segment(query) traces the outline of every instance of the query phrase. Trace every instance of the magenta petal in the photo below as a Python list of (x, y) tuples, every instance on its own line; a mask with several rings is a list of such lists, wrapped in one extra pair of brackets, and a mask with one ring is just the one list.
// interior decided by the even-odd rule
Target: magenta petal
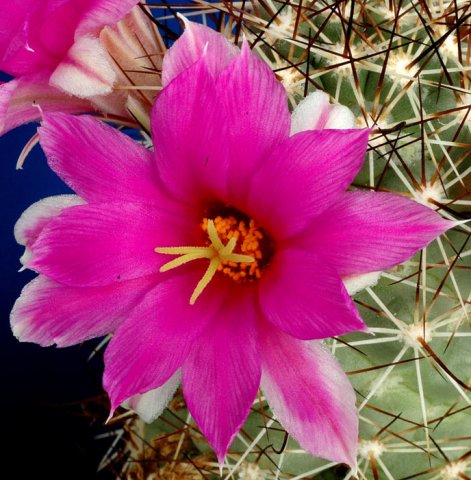
[(64, 114), (57, 113), (45, 116), (39, 131), (41, 145), (45, 152), (50, 166), (76, 193), (89, 202), (106, 202), (119, 200), (125, 202), (143, 202), (161, 204), (163, 196), (159, 188), (159, 180), (152, 154), (137, 142), (113, 128), (90, 117), (76, 117)]
[(2, 6), (2, 13), (0, 21), (0, 68), (13, 75), (24, 75), (42, 70), (51, 72), (62, 59), (68, 50), (78, 38), (85, 36), (96, 36), (102, 27), (114, 24), (127, 14), (139, 0), (82, 0), (78, 2), (74, 0), (44, 0), (40, 2), (36, 0), (10, 0)]
[[(231, 160), (229, 175), (229, 192), (238, 203), (244, 200), (252, 174), (263, 162), (270, 168), (266, 158), (277, 145), (288, 137), (290, 129), (290, 114), (288, 108), (286, 92), (269, 67), (251, 51), (245, 39), (241, 53), (226, 69), (217, 79), (217, 87), (221, 105), (224, 111), (227, 136), (226, 147), (230, 154)], [(238, 206), (244, 209), (244, 204)]]
[(58, 195), (44, 198), (33, 204), (24, 211), (15, 225), (14, 231), (15, 239), (20, 245), (31, 245), (37, 238), (49, 221), (56, 216), (63, 210), (70, 207), (83, 204), (84, 202), (81, 198), (75, 195)]
[(269, 321), (292, 336), (302, 339), (317, 339), (344, 334), (366, 328), (338, 273), (321, 258), (306, 251), (294, 249), (282, 249), (276, 253), (272, 264), (261, 280), (259, 294), (261, 307), (264, 314)]
[(26, 266), (48, 276), (58, 282), (73, 286), (99, 286), (140, 277), (158, 272), (161, 265), (169, 260), (153, 251), (156, 247), (182, 245), (188, 244), (188, 232), (193, 224), (188, 225), (183, 220), (172, 215), (157, 207), (142, 204), (122, 203), (109, 204), (91, 204), (72, 207), (64, 210), (47, 224), (31, 247), (32, 257), (27, 261)]
[(17, 126), (41, 119), (41, 111), (46, 112), (62, 111), (71, 113), (90, 112), (94, 110), (93, 106), (87, 101), (82, 99), (72, 97), (57, 89), (48, 85), (48, 75), (42, 74), (33, 74), (12, 80), (6, 83), (0, 85), (0, 136)]
[[(301, 132), (289, 138), (279, 146), (261, 166), (252, 179), (249, 198), (249, 208), (260, 222), (270, 228), (273, 236), (278, 239), (284, 239), (297, 233), (311, 223), (312, 219), (332, 205), (351, 183), (362, 166), (368, 142), (369, 129), (361, 130), (329, 130)], [(283, 199), (274, 203), (274, 198)]]
[(162, 69), (162, 82), (164, 86), (172, 81), (177, 76), (192, 65), (201, 58), (205, 49), (209, 52), (207, 58), (208, 62), (207, 66), (211, 74), (215, 76), (221, 72), (239, 52), (239, 49), (223, 35), (203, 25), (184, 19), (185, 25), (185, 31), (181, 36), (166, 53), (164, 57)]
[(410, 199), (389, 193), (353, 191), (344, 193), (330, 210), (317, 219), (308, 230), (301, 235), (301, 244), (315, 252), (335, 267), (340, 274), (344, 276), (387, 269), (408, 259), (438, 236), (456, 224), (444, 219), (436, 212)]
[(227, 302), (203, 334), (199, 337), (183, 367), (182, 385), (186, 401), (191, 414), (216, 453), (220, 464), (224, 462), (225, 455), (230, 444), (245, 420), (256, 395), (260, 382), (261, 366), (256, 332), (257, 312), (255, 300), (250, 294)]
[(36, 241), (42, 231), (49, 222), (63, 210), (70, 207), (83, 204), (84, 202), (81, 198), (75, 195), (58, 195), (56, 196), (48, 197), (40, 200), (29, 207), (24, 211), (15, 225), (14, 232), (15, 238), (18, 243), (25, 246), (25, 252), (19, 261), (23, 264), (28, 263), (32, 255), (29, 247)]
[(262, 388), (274, 413), (282, 425), (304, 449), (312, 454), (329, 460), (348, 464), (354, 471), (356, 466), (356, 455), (358, 440), (358, 412), (355, 406), (355, 393), (347, 377), (338, 363), (321, 342), (305, 342), (297, 340), (268, 326), (261, 332), (262, 366)]
[(156, 276), (143, 277), (135, 280), (117, 283), (109, 286), (94, 288), (83, 288), (69, 287), (55, 282), (43, 276), (39, 276), (24, 288), (11, 313), (11, 324), (13, 332), (20, 341), (36, 343), (45, 346), (56, 344), (60, 347), (64, 347), (72, 345), (113, 332), (140, 300), (158, 281)]
[(160, 174), (165, 185), (177, 198), (181, 198), (193, 203), (205, 193), (224, 198), (226, 190), (229, 148), (223, 134), (224, 120), (215, 91), (214, 81), (205, 63), (207, 57), (203, 57), (171, 82), (161, 93), (156, 100), (152, 113), (152, 126), (156, 157)]
[(213, 317), (226, 297), (228, 292), (221, 289), (215, 281), (205, 290), (194, 305), (189, 305), (189, 299), (202, 273), (198, 268), (173, 276), (161, 283), (144, 298), (130, 316), (119, 328), (110, 343), (105, 354), (104, 386), (110, 396), (113, 409), (134, 395), (144, 393), (161, 386), (180, 368), (190, 352), (202, 331)]
[[(40, 39), (40, 27), (44, 19), (44, 11), (48, 9), (44, 2), (38, 2), (34, 0), (11, 0), (3, 3), (0, 18), (0, 70), (12, 75), (24, 75), (40, 71), (52, 69), (57, 61), (56, 52), (47, 49)], [(68, 32), (62, 38), (61, 43), (65, 45), (65, 52), (72, 38), (72, 34)]]
[(9, 58), (20, 48), (26, 37), (23, 26), (24, 20), (27, 16), (31, 7), (25, 0), (11, 0), (2, 4), (2, 15), (0, 15), (0, 70), (7, 71)]

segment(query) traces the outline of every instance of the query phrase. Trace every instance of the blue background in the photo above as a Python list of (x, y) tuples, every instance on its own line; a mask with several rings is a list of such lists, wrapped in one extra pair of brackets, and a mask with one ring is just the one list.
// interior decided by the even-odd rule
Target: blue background
[[(91, 343), (66, 349), (44, 348), (31, 344), (21, 344), (13, 337), (9, 325), (9, 313), (23, 286), (35, 276), (31, 271), (18, 272), (23, 248), (16, 244), (13, 234), (13, 227), (18, 218), (27, 207), (36, 201), (47, 196), (68, 192), (67, 188), (47, 166), (42, 150), (37, 145), (26, 162), (23, 170), (16, 170), (16, 162), (23, 146), (36, 131), (37, 125), (31, 124), (8, 133), (0, 138), (0, 210), (0, 249), (1, 271), (0, 294), (0, 370), (2, 390), (1, 401), (2, 422), (0, 433), (7, 451), (1, 450), (0, 457), (18, 472), (10, 478), (17, 480), (42, 474), (48, 479), (68, 480), (72, 479), (107, 478), (94, 475), (100, 458), (110, 442), (94, 440), (94, 436), (102, 431), (100, 420), (87, 418), (80, 401), (95, 397), (101, 393), (100, 369), (97, 360), (91, 363), (86, 360), (95, 346)], [(106, 416), (106, 404), (98, 414), (103, 421)]]

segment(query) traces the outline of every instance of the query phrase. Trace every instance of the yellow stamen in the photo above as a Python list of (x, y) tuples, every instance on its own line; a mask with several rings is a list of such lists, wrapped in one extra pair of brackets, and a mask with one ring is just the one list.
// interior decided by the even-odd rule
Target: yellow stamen
[[(207, 252), (197, 252), (191, 253), (184, 254), (169, 262), (165, 264), (160, 268), (160, 272), (165, 272), (177, 267), (181, 266), (191, 261), (199, 259), (208, 258), (208, 255), (210, 255), (210, 252), (206, 253)], [(161, 251), (157, 253), (165, 253)]]
[[(224, 262), (218, 266), (218, 270), (226, 276), (238, 283), (243, 284), (254, 282), (260, 279), (263, 271), (269, 264), (273, 253), (273, 244), (270, 238), (264, 230), (257, 225), (254, 219), (244, 217), (238, 218), (236, 211), (234, 215), (229, 212), (225, 215), (216, 215), (213, 220), (214, 226), (219, 237), (222, 242), (228, 242), (233, 239), (237, 239), (237, 249), (238, 253), (250, 256), (254, 258), (254, 262), (248, 263), (241, 261), (237, 262)], [(212, 234), (213, 227), (208, 225), (208, 218), (204, 218), (201, 225), (202, 230), (208, 235)]]
[(220, 261), (218, 258), (213, 258), (210, 263), (205, 273), (201, 279), (198, 283), (190, 298), (190, 305), (193, 305), (196, 301), (196, 300), (210, 282), (216, 273), (217, 272)]
[(213, 220), (208, 220), (207, 231), (210, 240), (213, 246), (218, 250), (221, 250), (225, 247), (219, 237), (219, 235), (216, 228)]
[(155, 248), (156, 252), (161, 254), (176, 255), (180, 256), (161, 266), (160, 272), (165, 272), (183, 265), (194, 260), (201, 259), (206, 259), (210, 260), (209, 266), (193, 292), (190, 299), (190, 304), (193, 305), (212, 279), (223, 263), (223, 262), (246, 263), (250, 263), (255, 262), (254, 257), (235, 253), (233, 251), (237, 243), (237, 238), (231, 237), (225, 246), (219, 236), (213, 220), (208, 220), (207, 225), (207, 231), (209, 239), (211, 243), (208, 247), (193, 247), (189, 246), (179, 247), (161, 247)]

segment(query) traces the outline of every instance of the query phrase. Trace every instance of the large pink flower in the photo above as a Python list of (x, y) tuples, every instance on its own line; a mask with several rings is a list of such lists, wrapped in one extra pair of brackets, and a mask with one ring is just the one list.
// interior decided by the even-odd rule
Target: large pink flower
[[(16, 226), (16, 237), (26, 248), (23, 264), (41, 274), (25, 288), (12, 313), (12, 327), (19, 340), (64, 346), (113, 332), (105, 357), (104, 383), (114, 409), (125, 402), (149, 421), (160, 413), (181, 379), (189, 410), (222, 461), (229, 445), (248, 414), (260, 383), (278, 419), (308, 452), (355, 466), (358, 426), (354, 391), (339, 365), (317, 339), (366, 329), (341, 278), (385, 269), (403, 261), (453, 225), (428, 208), (407, 199), (386, 193), (345, 192), (362, 165), (370, 130), (308, 130), (290, 135), (290, 116), (285, 92), (268, 67), (253, 54), (245, 42), (240, 52), (219, 35), (203, 27), (191, 25), (165, 58), (163, 80), (167, 84), (155, 104), (152, 120), (155, 151), (151, 152), (122, 134), (90, 118), (46, 114), (39, 135), (51, 167), (78, 195), (47, 198), (27, 210)], [(332, 115), (337, 111), (323, 100), (313, 107), (313, 122)], [(296, 125), (313, 125), (298, 110)]]
[[(39, 118), (40, 112), (32, 104), (38, 104), (45, 111), (80, 112), (102, 111), (119, 115), (123, 115), (126, 98), (122, 93), (113, 94), (113, 85), (119, 75), (105, 47), (109, 40), (108, 34), (102, 43), (99, 37), (105, 26), (116, 24), (137, 4), (139, 0), (44, 0), (10, 0), (3, 4), (0, 19), (0, 70), (17, 78), (0, 85), (0, 135), (19, 125)], [(122, 57), (126, 56), (128, 48), (121, 52)], [(144, 33), (142, 40), (145, 45), (146, 37)]]

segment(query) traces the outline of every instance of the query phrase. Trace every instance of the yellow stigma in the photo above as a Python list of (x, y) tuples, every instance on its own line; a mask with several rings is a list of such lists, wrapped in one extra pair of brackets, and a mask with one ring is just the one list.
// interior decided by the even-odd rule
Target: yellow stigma
[[(260, 279), (264, 268), (269, 261), (271, 256), (271, 241), (263, 229), (259, 228), (254, 220), (249, 218), (239, 219), (233, 215), (229, 214), (225, 216), (217, 215), (214, 219), (214, 225), (220, 238), (224, 241), (231, 241), (234, 237), (238, 242), (238, 253), (251, 256), (254, 260), (250, 263), (236, 263), (228, 261), (224, 261), (217, 267), (219, 271), (233, 280), (238, 283), (247, 283)], [(208, 232), (208, 219), (204, 217), (201, 227), (204, 232)]]
[(210, 242), (209, 246), (205, 247), (190, 246), (188, 247), (161, 247), (155, 248), (156, 253), (171, 255), (179, 255), (175, 259), (165, 264), (160, 268), (160, 272), (165, 272), (183, 265), (191, 261), (199, 259), (208, 259), (210, 262), (206, 272), (198, 283), (190, 298), (190, 304), (193, 305), (206, 287), (223, 264), (237, 265), (255, 262), (254, 256), (234, 253), (233, 252), (238, 240), (235, 236), (229, 239), (225, 245), (221, 240), (213, 220), (209, 219), (206, 223), (206, 229)]

